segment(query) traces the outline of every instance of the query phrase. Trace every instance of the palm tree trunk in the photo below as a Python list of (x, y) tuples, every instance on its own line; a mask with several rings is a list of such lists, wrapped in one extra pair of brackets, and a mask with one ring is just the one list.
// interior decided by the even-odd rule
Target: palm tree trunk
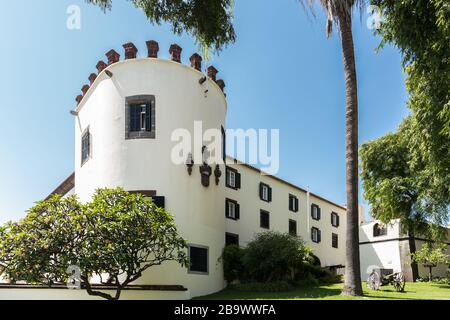
[(341, 37), (346, 88), (346, 181), (347, 203), (347, 228), (346, 251), (345, 282), (342, 294), (356, 296), (362, 295), (361, 275), (360, 270), (358, 204), (358, 111), (357, 82), (353, 39), (352, 32), (351, 9), (344, 11), (338, 15)]

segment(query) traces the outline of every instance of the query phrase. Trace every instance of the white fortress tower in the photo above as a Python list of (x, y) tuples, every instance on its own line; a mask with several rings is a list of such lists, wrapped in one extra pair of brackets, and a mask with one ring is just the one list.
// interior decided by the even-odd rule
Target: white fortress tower
[[(125, 59), (121, 61), (118, 53), (112, 50), (107, 53), (108, 63), (101, 61), (97, 64), (98, 72), (89, 76), (90, 84), (82, 87), (83, 94), (77, 97), (78, 106), (72, 113), (75, 117), (75, 172), (55, 189), (52, 194), (77, 194), (81, 201), (89, 201), (95, 189), (121, 187), (130, 192), (139, 192), (151, 197), (173, 215), (180, 234), (189, 243), (188, 254), (192, 265), (185, 269), (173, 261), (150, 269), (134, 284), (143, 290), (138, 297), (131, 287), (124, 298), (189, 298), (219, 291), (225, 287), (221, 257), (223, 248), (230, 244), (245, 246), (260, 232), (275, 231), (300, 236), (313, 251), (318, 265), (342, 273), (345, 266), (345, 254), (346, 208), (275, 176), (264, 174), (253, 166), (228, 158), (226, 165), (221, 162), (225, 147), (225, 124), (227, 105), (224, 92), (225, 81), (216, 79), (217, 70), (212, 66), (207, 69), (206, 75), (202, 73), (202, 58), (197, 54), (190, 56), (190, 67), (181, 63), (181, 47), (173, 44), (169, 50), (171, 57), (169, 61), (158, 59), (158, 42), (147, 41), (148, 57), (137, 60), (137, 48), (131, 43), (124, 44)], [(189, 152), (184, 152), (176, 162), (172, 158), (173, 151), (181, 142), (172, 140), (172, 135), (180, 129), (191, 135), (190, 145), (194, 163), (189, 159)], [(212, 140), (194, 135), (201, 122), (200, 136), (210, 128), (216, 131)], [(203, 164), (203, 146), (212, 152), (207, 165)], [(68, 297), (82, 294), (69, 291), (64, 294)], [(230, 131), (228, 139), (235, 139)]]
[(139, 280), (138, 284), (167, 285), (182, 285), (190, 290), (192, 296), (220, 291), (224, 286), (222, 266), (218, 262), (224, 245), (225, 219), (223, 212), (224, 201), (219, 190), (225, 185), (223, 181), (216, 185), (213, 171), (208, 188), (201, 184), (200, 166), (194, 165), (190, 176), (185, 164), (174, 164), (171, 158), (172, 148), (177, 144), (170, 139), (175, 130), (182, 128), (194, 133), (194, 121), (202, 121), (203, 130), (214, 128), (220, 131), (224, 127), (227, 105), (223, 91), (223, 82), (215, 80), (216, 71), (212, 66), (208, 70), (208, 78), (201, 71), (201, 57), (195, 53), (191, 58), (191, 67), (180, 63), (181, 48), (175, 44), (170, 47), (171, 61), (157, 59), (158, 45), (155, 41), (148, 41), (149, 58), (136, 59), (137, 48), (131, 43), (124, 45), (126, 57), (125, 61), (119, 61), (119, 54), (112, 50), (107, 53), (108, 65), (101, 61), (97, 66), (99, 73), (90, 77), (91, 85), (82, 87), (83, 96), (77, 97), (78, 104), (75, 120), (75, 192), (82, 201), (89, 201), (93, 192), (98, 188), (114, 188), (119, 186), (128, 191), (137, 191), (156, 197), (160, 201), (163, 196), (165, 208), (174, 215), (180, 233), (190, 244), (207, 249), (208, 265), (204, 272), (189, 271), (175, 263), (165, 263), (160, 267), (154, 267)]

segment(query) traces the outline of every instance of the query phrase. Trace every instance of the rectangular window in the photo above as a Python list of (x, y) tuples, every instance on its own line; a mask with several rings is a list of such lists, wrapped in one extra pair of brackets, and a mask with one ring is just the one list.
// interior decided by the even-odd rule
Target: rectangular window
[(315, 243), (320, 243), (321, 241), (321, 231), (317, 228), (313, 227), (311, 230), (311, 240)]
[(148, 131), (147, 132), (151, 131), (151, 102), (145, 102), (147, 103), (130, 104), (130, 132)]
[(125, 113), (126, 115), (125, 119), (126, 139), (134, 139), (155, 138), (156, 125), (155, 118), (155, 97), (151, 95), (139, 95), (137, 96), (126, 97), (126, 109)]
[(266, 211), (262, 210), (260, 212), (260, 227), (264, 229), (270, 229), (270, 213)]
[(90, 155), (90, 143), (91, 145), (90, 138), (90, 133), (88, 128), (83, 134), (82, 136), (81, 147), (82, 148), (81, 153), (81, 165), (82, 165), (89, 159)]
[(333, 212), (331, 214), (331, 223), (333, 227), (339, 227), (340, 222), (339, 215), (337, 213)]
[(272, 190), (270, 186), (266, 184), (262, 183), (260, 183), (260, 199), (267, 202), (271, 202), (272, 200)]
[(297, 236), (297, 221), (293, 220), (289, 220), (289, 234), (293, 236)]
[(226, 169), (226, 186), (233, 189), (240, 189), (241, 187), (241, 176), (239, 172), (238, 174), (238, 171), (232, 168), (228, 167)]
[(293, 212), (298, 212), (299, 208), (299, 202), (297, 197), (293, 195), (289, 195), (289, 210)]
[(334, 248), (338, 248), (338, 235), (334, 233), (332, 235), (332, 247)]
[(235, 201), (230, 199), (226, 199), (225, 204), (225, 210), (226, 218), (235, 220), (239, 220), (240, 218), (240, 205)]
[(239, 246), (239, 235), (230, 233), (226, 233), (225, 238), (225, 244), (226, 246), (233, 245)]
[(320, 220), (321, 218), (321, 210), (319, 206), (315, 204), (312, 204), (311, 207), (311, 215), (312, 219), (316, 220)]
[(209, 272), (208, 267), (208, 248), (203, 246), (190, 245), (189, 248), (189, 263), (190, 261), (189, 272), (191, 273), (195, 273), (206, 274)]

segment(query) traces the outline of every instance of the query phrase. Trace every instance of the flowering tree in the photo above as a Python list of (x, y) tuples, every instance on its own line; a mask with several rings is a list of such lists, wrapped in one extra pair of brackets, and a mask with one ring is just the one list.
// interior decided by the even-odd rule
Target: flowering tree
[[(69, 279), (79, 281), (82, 288), (86, 289), (89, 294), (111, 300), (118, 300), (124, 287), (141, 277), (144, 271), (156, 265), (160, 265), (167, 261), (176, 261), (183, 266), (187, 266), (186, 242), (179, 236), (172, 217), (163, 209), (156, 206), (151, 199), (139, 194), (131, 194), (121, 189), (100, 189), (94, 194), (91, 203), (80, 204), (75, 196), (65, 198), (54, 196), (48, 200), (40, 202), (34, 207), (30, 209), (26, 218), (19, 222), (6, 224), (0, 231), (0, 273), (12, 282), (23, 281), (33, 284), (44, 284), (49, 285), (67, 283)], [(94, 290), (93, 281), (96, 277), (101, 284), (106, 284), (115, 288), (115, 294), (111, 295), (100, 290)], [(78, 277), (69, 278), (68, 270), (79, 271)]]

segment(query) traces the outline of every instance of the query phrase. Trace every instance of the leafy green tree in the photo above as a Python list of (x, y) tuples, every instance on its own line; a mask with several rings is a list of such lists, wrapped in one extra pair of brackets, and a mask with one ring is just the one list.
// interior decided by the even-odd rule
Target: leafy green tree
[[(341, 39), (346, 90), (346, 166), (347, 218), (345, 282), (343, 290), (343, 295), (355, 295), (359, 296), (363, 294), (361, 280), (360, 268), (358, 206), (358, 107), (357, 84), (356, 68), (353, 37), (352, 30), (352, 12), (355, 7), (363, 8), (364, 0), (321, 0), (317, 1), (324, 10), (327, 16), (327, 36), (331, 35), (334, 25), (338, 28)], [(300, 0), (302, 4), (306, 4), (312, 9), (316, 1), (310, 0)]]
[[(160, 24), (163, 20), (171, 25), (174, 33), (179, 34), (185, 31), (189, 33), (205, 48), (213, 48), (218, 51), (228, 44), (234, 42), (236, 37), (233, 25), (233, 16), (232, 11), (234, 4), (234, 0), (167, 0), (163, 1), (157, 0), (129, 0), (135, 7), (141, 9), (152, 23)], [(112, 5), (112, 0), (85, 0), (89, 3), (100, 6), (104, 10), (110, 10)]]
[[(48, 200), (40, 202), (30, 210), (26, 218), (17, 223), (7, 225), (0, 240), (0, 265), (3, 265), (3, 274), (12, 281), (25, 281), (29, 283), (46, 284), (65, 283), (69, 280), (68, 267), (75, 266), (79, 269), (81, 286), (91, 295), (113, 300), (119, 299), (122, 291), (126, 286), (141, 277), (144, 271), (156, 265), (160, 265), (167, 261), (175, 261), (186, 267), (188, 262), (186, 255), (186, 242), (179, 236), (172, 217), (163, 209), (156, 207), (153, 201), (140, 194), (132, 194), (120, 189), (99, 189), (93, 196), (92, 203), (80, 204), (75, 196), (64, 198), (55, 196)], [(93, 288), (94, 277), (99, 277), (101, 284), (106, 284), (115, 288), (116, 292), (112, 295)]]
[(417, 263), (421, 263), (425, 267), (429, 269), (429, 281), (432, 281), (433, 278), (432, 271), (433, 268), (437, 267), (438, 264), (450, 264), (450, 257), (446, 254), (447, 244), (443, 243), (437, 244), (425, 243), (420, 250), (413, 254), (411, 254), (411, 259)]
[(309, 248), (305, 246), (301, 238), (276, 232), (265, 232), (257, 235), (247, 246), (244, 254), (242, 258), (243, 266), (248, 274), (249, 279), (259, 282), (266, 283), (287, 280), (293, 280), (296, 273), (302, 266), (306, 262), (310, 261), (312, 254)]
[[(415, 212), (420, 212), (418, 222), (424, 219), (438, 226), (446, 225), (449, 219), (450, 193), (450, 29), (450, 11), (446, 0), (407, 0), (403, 1), (371, 0), (372, 4), (382, 9), (383, 17), (382, 27), (375, 32), (382, 37), (381, 47), (387, 43), (393, 44), (401, 50), (403, 57), (403, 63), (407, 76), (406, 84), (410, 95), (408, 106), (412, 112), (400, 127), (398, 135), (405, 137), (395, 145), (405, 154), (404, 158), (405, 172), (390, 172), (385, 177), (381, 171), (374, 175), (371, 179), (407, 182), (408, 186), (401, 189), (395, 188), (391, 190), (392, 197), (404, 198), (406, 187), (413, 195), (406, 207), (413, 207)], [(397, 209), (399, 208), (386, 198), (386, 189), (371, 188), (368, 194), (372, 203), (376, 199), (376, 206), (385, 199), (384, 211), (379, 210), (376, 214), (385, 220), (391, 216), (404, 215), (402, 211), (395, 213), (387, 208)], [(363, 165), (363, 171), (373, 166), (375, 158), (363, 156), (363, 163), (367, 159), (373, 165)], [(370, 187), (371, 182), (365, 183), (371, 173), (369, 169), (363, 176), (364, 185)], [(366, 150), (371, 149), (368, 143)], [(378, 144), (374, 140), (373, 147)]]

